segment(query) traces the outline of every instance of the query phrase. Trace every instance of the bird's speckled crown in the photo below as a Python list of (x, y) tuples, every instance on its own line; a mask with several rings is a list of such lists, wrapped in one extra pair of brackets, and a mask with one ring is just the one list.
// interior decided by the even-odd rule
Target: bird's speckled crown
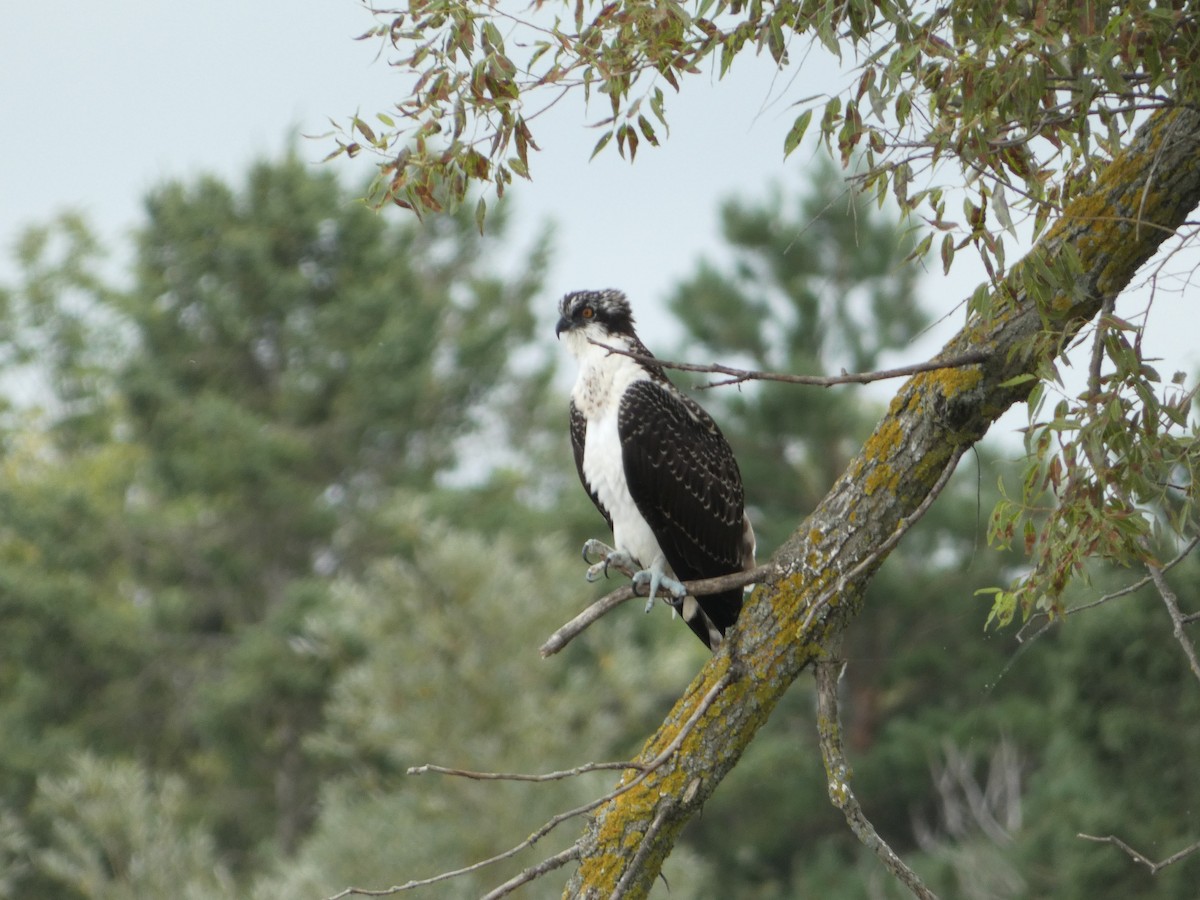
[(581, 322), (583, 309), (589, 307), (593, 310), (592, 321), (605, 327), (612, 334), (634, 334), (634, 320), (629, 302), (624, 293), (614, 289), (569, 292), (559, 302), (559, 314), (564, 321)]

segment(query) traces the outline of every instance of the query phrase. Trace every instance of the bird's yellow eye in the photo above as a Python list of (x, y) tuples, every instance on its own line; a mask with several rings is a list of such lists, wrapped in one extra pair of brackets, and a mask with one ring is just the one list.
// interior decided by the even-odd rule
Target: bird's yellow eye
[(594, 317), (594, 310), (591, 306), (586, 306), (582, 309), (580, 314), (582, 318), (587, 319)]

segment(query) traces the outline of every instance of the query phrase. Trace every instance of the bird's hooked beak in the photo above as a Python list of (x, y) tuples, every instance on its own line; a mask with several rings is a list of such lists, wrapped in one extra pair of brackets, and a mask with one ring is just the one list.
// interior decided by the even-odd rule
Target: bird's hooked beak
[(560, 317), (555, 328), (556, 339), (560, 338), (561, 334), (565, 331), (569, 330), (572, 326), (571, 321), (565, 317)]

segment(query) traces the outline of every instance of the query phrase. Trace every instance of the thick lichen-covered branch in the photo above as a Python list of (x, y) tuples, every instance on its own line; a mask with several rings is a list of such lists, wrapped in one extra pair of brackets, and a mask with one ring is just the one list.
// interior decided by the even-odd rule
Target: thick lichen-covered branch
[[(1138, 269), (1200, 202), (1200, 111), (1180, 108), (1151, 115), (1129, 145), (1069, 207), (1028, 256), (994, 287), (942, 353), (949, 357), (982, 350), (987, 360), (979, 365), (918, 374), (902, 386), (872, 435), (824, 499), (772, 558), (778, 575), (757, 589), (738, 625), (642, 751), (642, 759), (651, 759), (674, 740), (696, 703), (719, 680), (729, 680), (702, 722), (685, 737), (678, 754), (637, 786), (598, 810), (581, 840), (580, 866), (566, 889), (570, 897), (610, 897), (620, 883), (623, 897), (645, 897), (685, 823), (717, 788), (800, 671), (822, 657), (822, 646), (859, 613), (865, 588), (884, 556), (876, 551), (936, 487), (946, 466), (981, 437), (1004, 411), (1027, 397), (1042, 366), (1059, 354), (1071, 336), (1129, 283)], [(833, 585), (838, 587), (823, 609), (803, 627), (808, 611)]]

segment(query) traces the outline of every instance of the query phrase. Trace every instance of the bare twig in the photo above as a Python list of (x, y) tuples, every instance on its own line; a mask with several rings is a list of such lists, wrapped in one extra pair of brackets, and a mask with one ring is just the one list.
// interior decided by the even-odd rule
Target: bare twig
[(1100, 843), (1109, 843), (1121, 849), (1135, 861), (1149, 868), (1151, 874), (1156, 874), (1163, 869), (1180, 861), (1192, 854), (1200, 850), (1200, 841), (1158, 862), (1154, 862), (1135, 850), (1122, 840), (1113, 835), (1103, 836), (1097, 836), (1079, 833), (1078, 838)]
[(626, 585), (611, 592), (593, 603), (572, 619), (555, 631), (543, 644), (539, 650), (540, 655), (545, 658), (560, 651), (572, 640), (593, 623), (613, 609), (636, 596), (632, 586)]
[(837, 696), (838, 682), (843, 666), (842, 662), (834, 660), (823, 660), (815, 664), (818, 704), (818, 733), (820, 747), (827, 775), (827, 785), (831, 801), (844, 815), (852, 831), (861, 842), (878, 857), (886, 869), (904, 885), (914, 896), (923, 900), (937, 900), (936, 896), (890, 847), (878, 833), (865, 815), (850, 786), (850, 767), (846, 759), (841, 737)]
[(595, 771), (607, 771), (633, 769), (644, 770), (644, 764), (630, 761), (618, 762), (590, 762), (570, 769), (541, 774), (505, 773), (482, 772), (445, 767), (433, 764), (428, 764), (407, 768), (407, 775), (438, 774), (460, 777), (476, 780), (496, 780), (534, 782), (545, 782), (562, 780)]
[[(544, 658), (557, 653), (589, 626), (612, 610), (636, 596), (646, 596), (646, 594), (638, 594), (631, 585), (625, 585), (600, 598), (554, 632), (539, 649), (540, 655)], [(701, 579), (683, 583), (691, 596), (704, 596), (755, 583), (771, 577), (775, 571), (773, 565), (765, 564), (754, 569), (706, 579)], [(611, 566), (630, 578), (635, 573), (631, 568), (615, 565)]]
[[(685, 722), (673, 740), (653, 759), (644, 765), (623, 767), (640, 769), (637, 775), (601, 797), (573, 809), (555, 815), (524, 840), (508, 850), (465, 867), (441, 873), (425, 879), (413, 880), (381, 889), (368, 889), (349, 887), (326, 900), (339, 900), (351, 896), (388, 896), (445, 881), (471, 873), (512, 857), (532, 846), (562, 823), (600, 807), (639, 784), (674, 755), (687, 737), (715, 701), (720, 692), (733, 681), (733, 674), (727, 670), (709, 690)], [(574, 844), (571, 848), (525, 871), (534, 873), (525, 881), (510, 880), (514, 888), (560, 866), (580, 853), (579, 844)], [(492, 894), (497, 897), (504, 894)]]
[(497, 887), (483, 896), (480, 900), (496, 900), (511, 893), (520, 887), (578, 858), (580, 854), (580, 848), (577, 842), (563, 851), (533, 866), (527, 868), (517, 875)]
[(1175, 593), (1167, 583), (1163, 574), (1163, 569), (1147, 562), (1146, 567), (1164, 604), (1167, 609), (1173, 624), (1173, 633), (1176, 640), (1180, 645), (1196, 678), (1200, 682), (1200, 666), (1194, 645), (1185, 633), (1184, 628), (1185, 623)]
[(924, 372), (980, 364), (986, 361), (987, 355), (980, 351), (970, 352), (940, 360), (934, 360), (890, 369), (864, 373), (844, 373), (834, 376), (801, 375), (741, 369), (718, 364), (699, 365), (659, 359), (608, 345), (600, 341), (589, 338), (590, 342), (612, 353), (627, 356), (641, 363), (680, 371), (731, 376), (727, 380), (710, 383), (708, 387), (737, 384), (753, 380), (772, 381), (814, 386), (827, 387), (843, 384), (865, 384), (877, 381), (908, 376)]

